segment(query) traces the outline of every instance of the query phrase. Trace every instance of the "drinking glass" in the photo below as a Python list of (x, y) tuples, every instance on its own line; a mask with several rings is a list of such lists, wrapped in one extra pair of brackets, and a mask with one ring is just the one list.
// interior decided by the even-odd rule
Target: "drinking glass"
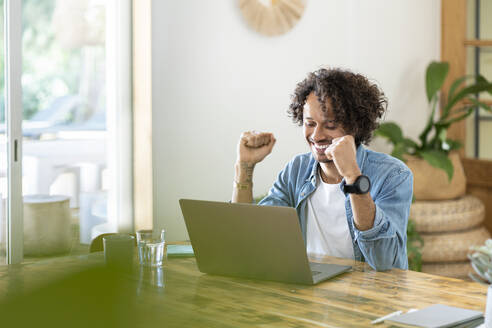
[(140, 264), (144, 266), (148, 266), (155, 267), (162, 266), (165, 255), (165, 230), (164, 229), (160, 230), (140, 230), (136, 232), (137, 238), (138, 251)]

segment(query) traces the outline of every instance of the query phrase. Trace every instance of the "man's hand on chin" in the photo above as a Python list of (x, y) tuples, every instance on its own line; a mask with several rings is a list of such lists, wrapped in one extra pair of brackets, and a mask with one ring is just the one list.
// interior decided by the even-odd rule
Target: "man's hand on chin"
[(345, 136), (333, 139), (331, 145), (325, 150), (325, 154), (329, 160), (332, 160), (336, 167), (339, 173), (345, 180), (348, 185), (354, 183), (357, 177), (361, 175), (361, 172), (356, 160), (356, 151), (355, 142), (353, 136), (349, 135), (345, 135)]

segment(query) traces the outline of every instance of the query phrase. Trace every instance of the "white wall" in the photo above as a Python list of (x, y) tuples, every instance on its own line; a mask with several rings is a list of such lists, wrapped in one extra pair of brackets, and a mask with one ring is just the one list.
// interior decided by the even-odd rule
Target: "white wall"
[[(160, 227), (166, 227), (169, 240), (187, 239), (186, 231), (178, 204), (178, 198), (191, 198), (227, 201), (230, 197), (233, 182), (236, 143), (241, 131), (251, 129), (270, 131), (276, 135), (277, 143), (273, 152), (255, 171), (254, 190), (255, 195), (267, 192), (280, 168), (295, 154), (308, 151), (304, 143), (301, 129), (293, 125), (285, 113), (295, 86), (308, 72), (323, 66), (334, 66), (352, 69), (376, 80), (389, 98), (389, 109), (386, 119), (398, 121), (409, 135), (416, 137), (423, 124), (427, 109), (424, 87), (424, 74), (426, 63), (440, 58), (440, 2), (436, 0), (412, 0), (398, 1), (376, 0), (309, 0), (302, 18), (292, 31), (278, 37), (265, 37), (250, 29), (242, 17), (236, 0), (155, 0), (152, 4), (153, 128), (154, 206), (154, 222)], [(380, 142), (375, 142), (375, 149), (388, 149)]]

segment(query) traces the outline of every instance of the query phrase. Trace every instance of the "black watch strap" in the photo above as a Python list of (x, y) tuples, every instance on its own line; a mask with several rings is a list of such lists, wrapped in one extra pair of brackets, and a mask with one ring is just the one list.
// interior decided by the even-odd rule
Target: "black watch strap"
[(357, 194), (364, 194), (370, 191), (371, 185), (370, 179), (366, 176), (364, 175), (360, 175), (355, 181), (353, 184), (346, 184), (345, 180), (343, 180), (342, 184), (343, 192), (346, 194), (350, 193)]
[(348, 194), (352, 193), (357, 194), (358, 189), (352, 184), (344, 184), (343, 189), (344, 193)]

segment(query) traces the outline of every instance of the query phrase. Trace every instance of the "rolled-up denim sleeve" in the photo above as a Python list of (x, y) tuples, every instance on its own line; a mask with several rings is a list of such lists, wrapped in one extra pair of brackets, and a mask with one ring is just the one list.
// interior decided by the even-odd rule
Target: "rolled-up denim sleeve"
[(258, 205), (281, 206), (289, 206), (293, 207), (294, 201), (294, 194), (292, 190), (291, 181), (290, 183), (289, 179), (291, 175), (292, 166), (289, 162), (284, 168), (278, 175), (276, 180), (266, 196), (258, 203)]
[(363, 231), (358, 230), (354, 224), (354, 233), (360, 249), (367, 262), (375, 269), (379, 271), (388, 270), (394, 267), (408, 269), (408, 261), (406, 247), (408, 219), (413, 192), (413, 176), (410, 170), (399, 170), (394, 174), (388, 177), (374, 202), (376, 206), (374, 225), (371, 229)]

